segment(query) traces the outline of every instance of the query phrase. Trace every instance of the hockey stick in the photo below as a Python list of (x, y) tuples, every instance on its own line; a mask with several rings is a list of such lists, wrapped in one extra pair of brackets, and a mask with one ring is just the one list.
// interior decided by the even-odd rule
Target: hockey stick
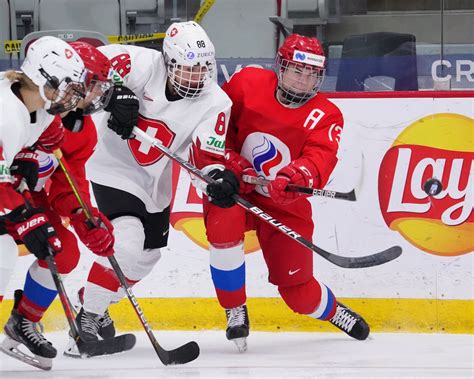
[[(114, 255), (108, 257), (110, 263), (115, 272), (120, 283), (124, 289), (150, 340), (153, 347), (159, 358), (164, 365), (177, 364), (182, 364), (187, 363), (195, 359), (199, 356), (200, 350), (199, 345), (194, 341), (189, 342), (184, 345), (172, 350), (166, 350), (160, 346), (153, 333), (134, 294), (133, 293)], [(54, 153), (65, 176), (75, 196), (82, 208), (86, 216), (92, 227), (98, 227), (95, 219), (92, 214), (91, 210), (88, 205), (83, 199), (78, 189), (77, 183), (70, 173), (67, 163), (62, 155), (62, 153), (58, 148)]]
[[(50, 255), (45, 259), (52, 276), (56, 289), (70, 328), (70, 334), (76, 345), (81, 356), (86, 357), (92, 357), (102, 355), (111, 354), (122, 351), (131, 349), (136, 344), (136, 338), (132, 335), (124, 335), (117, 337), (113, 337), (115, 344), (111, 344), (110, 340), (82, 341), (79, 330), (75, 318), (74, 308), (66, 292), (61, 276), (58, 271), (51, 248)], [(19, 188), (19, 191), (25, 199), (25, 206), (32, 209), (32, 201), (26, 183), (22, 181)]]
[[(377, 266), (393, 260), (399, 257), (403, 250), (398, 246), (394, 246), (380, 252), (366, 256), (358, 257), (345, 257), (333, 254), (318, 247), (311, 242), (305, 239), (299, 234), (238, 195), (234, 195), (235, 202), (248, 211), (252, 213), (273, 227), (332, 263), (343, 268), (359, 268)], [(134, 126), (133, 133), (140, 138), (159, 150), (168, 157), (176, 162), (190, 173), (201, 179), (208, 184), (214, 183), (214, 180), (189, 163), (172, 152), (164, 146), (156, 139), (148, 135), (137, 127)]]
[[(61, 303), (71, 331), (71, 336), (74, 340), (80, 352), (83, 352), (83, 342), (80, 338), (79, 329), (76, 323), (73, 308), (64, 286), (61, 276), (58, 272), (52, 251), (49, 249), (50, 255), (45, 259), (52, 276)], [(19, 186), (19, 191), (22, 195), (25, 201), (26, 208), (31, 209), (32, 207), (32, 201), (26, 184), (23, 178)]]
[[(355, 189), (353, 189), (349, 192), (340, 192), (329, 190), (309, 188), (310, 187), (303, 187), (295, 185), (289, 184), (287, 190), (291, 192), (296, 192), (303, 193), (311, 195), (331, 198), (352, 201), (356, 201)], [(242, 175), (242, 180), (247, 183), (262, 186), (267, 186), (271, 181), (263, 178), (246, 175)]]

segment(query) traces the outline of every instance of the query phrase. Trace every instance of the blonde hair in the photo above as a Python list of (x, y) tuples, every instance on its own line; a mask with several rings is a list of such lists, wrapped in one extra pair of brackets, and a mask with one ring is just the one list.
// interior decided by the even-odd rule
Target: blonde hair
[(9, 70), (5, 72), (5, 77), (11, 81), (15, 81), (20, 83), (23, 88), (30, 90), (37, 90), (38, 88), (31, 79), (22, 72), (13, 70)]

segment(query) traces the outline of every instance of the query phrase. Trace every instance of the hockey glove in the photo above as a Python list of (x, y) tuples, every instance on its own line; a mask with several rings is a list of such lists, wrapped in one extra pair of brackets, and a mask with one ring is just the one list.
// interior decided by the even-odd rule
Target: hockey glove
[(13, 237), (22, 241), (30, 252), (35, 255), (38, 259), (45, 259), (51, 254), (55, 255), (62, 250), (61, 243), (53, 227), (41, 208), (27, 208), (22, 205), (11, 212), (7, 217), (6, 228)]
[(38, 168), (39, 170), (38, 156), (35, 152), (27, 149), (23, 149), (15, 156), (10, 169), (10, 173), (14, 180), (13, 187), (17, 188), (23, 179), (25, 180), (27, 185), (30, 190), (34, 190), (38, 180)]
[(313, 177), (307, 168), (303, 166), (292, 163), (278, 171), (275, 179), (271, 181), (268, 187), (269, 193), (274, 202), (283, 205), (289, 204), (297, 200), (302, 196), (308, 196), (298, 192), (294, 192), (286, 191), (288, 185), (290, 184), (308, 187), (312, 187), (313, 183)]
[(129, 88), (122, 86), (114, 86), (108, 91), (113, 91), (108, 105), (104, 109), (108, 112), (112, 112), (108, 121), (108, 127), (124, 139), (128, 139), (133, 138), (132, 132), (134, 127), (137, 126), (139, 105), (139, 101), (136, 95)]
[(239, 190), (239, 181), (233, 172), (229, 170), (222, 170), (216, 169), (209, 173), (210, 177), (218, 182), (207, 185), (206, 191), (208, 196), (211, 203), (221, 208), (229, 208), (236, 204), (235, 200), (233, 199), (233, 195), (238, 194)]
[(247, 194), (251, 192), (255, 189), (255, 185), (247, 183), (242, 180), (242, 176), (246, 175), (254, 177), (257, 177), (257, 174), (252, 165), (249, 161), (237, 153), (230, 150), (226, 150), (225, 159), (226, 159), (225, 164), (227, 169), (231, 170), (237, 177), (240, 181), (240, 187), (239, 194)]
[(56, 116), (51, 124), (43, 132), (38, 139), (36, 145), (37, 149), (41, 150), (47, 153), (51, 153), (55, 150), (61, 147), (64, 141), (64, 128), (60, 117)]
[(92, 209), (93, 217), (95, 218), (97, 226), (91, 225), (82, 209), (77, 213), (70, 216), (70, 221), (75, 230), (77, 235), (87, 248), (97, 255), (106, 257), (114, 254), (113, 248), (114, 244), (113, 227), (109, 220), (100, 212), (96, 208)]

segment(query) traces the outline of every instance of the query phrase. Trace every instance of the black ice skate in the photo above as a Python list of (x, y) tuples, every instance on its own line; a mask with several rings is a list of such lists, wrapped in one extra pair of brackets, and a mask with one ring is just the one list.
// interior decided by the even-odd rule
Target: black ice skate
[(337, 307), (335, 315), (329, 320), (329, 322), (352, 337), (358, 340), (364, 340), (368, 337), (370, 330), (369, 326), (361, 316), (347, 307), (337, 301)]
[[(0, 347), (0, 351), (14, 358), (41, 369), (46, 370), (50, 370), (52, 366), (52, 358), (56, 357), (57, 351), (53, 346), (43, 335), (39, 329), (39, 323), (34, 323), (18, 313), (17, 310), (18, 304), (23, 294), (23, 290), (16, 290), (14, 296), (15, 300), (13, 309), (4, 329), (6, 336)], [(33, 355), (26, 354), (17, 347), (23, 344)]]
[[(103, 339), (113, 338), (115, 336), (116, 332), (113, 320), (110, 316), (108, 309), (107, 309), (104, 315), (99, 320), (99, 324), (98, 335)], [(83, 286), (78, 292), (78, 297), (81, 307), (84, 303), (84, 292), (85, 288)]]
[(247, 351), (247, 342), (246, 340), (249, 334), (249, 328), (250, 324), (246, 305), (244, 305), (234, 308), (225, 310), (227, 320), (227, 324), (226, 335), (227, 339), (233, 341), (236, 345), (240, 353)]
[(136, 337), (132, 334), (124, 334), (117, 337), (113, 336), (104, 340), (99, 340), (99, 333), (101, 320), (106, 317), (87, 312), (82, 307), (76, 317), (75, 321), (79, 330), (80, 340), (80, 345), (79, 349), (76, 342), (71, 336), (69, 343), (64, 352), (64, 355), (76, 358), (88, 358), (96, 356), (119, 353), (132, 349), (136, 342)]

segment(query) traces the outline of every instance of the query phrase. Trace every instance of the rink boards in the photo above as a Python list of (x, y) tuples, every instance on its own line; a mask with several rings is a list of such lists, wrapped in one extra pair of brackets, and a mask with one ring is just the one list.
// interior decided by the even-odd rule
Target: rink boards
[[(351, 202), (325, 198), (311, 198), (315, 224), (314, 244), (339, 255), (354, 256), (370, 254), (397, 244), (403, 248), (403, 255), (395, 261), (378, 267), (362, 269), (344, 269), (336, 267), (318, 256), (313, 257), (315, 277), (329, 286), (338, 297), (365, 316), (374, 331), (473, 333), (473, 276), (474, 222), (472, 212), (474, 197), (473, 141), (474, 127), (474, 92), (414, 92), (410, 93), (394, 93), (334, 94), (333, 100), (342, 110), (345, 120), (344, 131), (340, 137), (337, 124), (331, 129), (329, 138), (340, 139), (340, 160), (326, 189), (345, 192), (355, 188), (357, 201)], [(134, 288), (147, 317), (156, 329), (220, 329), (224, 327), (224, 315), (215, 299), (209, 272), (200, 196), (191, 186), (188, 176), (176, 168), (174, 182), (176, 188), (171, 219), (170, 244), (163, 252), (163, 257), (148, 278)], [(254, 235), (249, 235), (246, 241), (247, 292), (252, 329), (270, 331), (333, 331), (330, 325), (292, 314), (278, 297), (278, 291), (267, 282), (267, 271)], [(112, 314), (120, 329), (131, 330), (141, 328), (126, 300), (112, 307)], [(66, 281), (67, 290), (72, 294), (82, 285), (93, 257), (85, 251), (78, 268)], [(21, 285), (31, 257), (21, 257), (5, 297), (12, 298), (13, 289)], [(434, 198), (429, 198), (421, 189), (424, 182), (434, 175), (443, 182), (444, 190)], [(53, 329), (67, 326), (58, 303), (48, 313), (46, 326)], [(7, 300), (0, 311), (2, 323), (12, 303)]]

